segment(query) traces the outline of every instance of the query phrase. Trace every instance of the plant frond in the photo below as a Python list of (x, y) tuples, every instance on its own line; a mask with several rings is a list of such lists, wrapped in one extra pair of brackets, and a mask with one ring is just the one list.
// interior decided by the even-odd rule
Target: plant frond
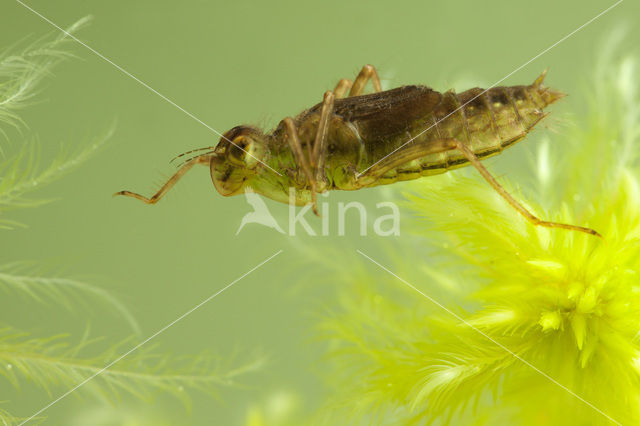
[(62, 305), (70, 311), (78, 310), (82, 305), (89, 310), (88, 301), (82, 296), (89, 295), (111, 307), (119, 316), (125, 320), (136, 334), (140, 335), (140, 328), (136, 320), (128, 309), (116, 298), (107, 291), (99, 287), (75, 279), (31, 275), (24, 273), (14, 264), (0, 265), (0, 288), (7, 293), (14, 293), (21, 294), (32, 300), (42, 303), (51, 302)]
[[(602, 233), (607, 243), (584, 233), (538, 227), (527, 222), (480, 178), (467, 178), (455, 172), (409, 184), (408, 205), (418, 216), (412, 227), (416, 234), (424, 236), (422, 248), (387, 263), (390, 269), (431, 295), (441, 290), (442, 274), (460, 277), (459, 270), (468, 270), (459, 286), (468, 285), (469, 295), (453, 292), (443, 305), (463, 319), (456, 318), (414, 292), (420, 306), (402, 291), (378, 293), (388, 282), (372, 264), (370, 274), (352, 276), (339, 291), (339, 305), (323, 323), (322, 330), (329, 346), (329, 360), (334, 360), (339, 391), (336, 407), (349, 407), (360, 422), (393, 421), (401, 423), (478, 424), (479, 418), (492, 424), (549, 425), (580, 424), (611, 424), (609, 419), (570, 393), (568, 389), (622, 424), (640, 424), (640, 193), (639, 145), (640, 141), (640, 92), (635, 81), (639, 61), (632, 56), (613, 56), (609, 48), (608, 59), (596, 68), (596, 77), (588, 87), (590, 109), (579, 123), (543, 143), (536, 173), (545, 199), (525, 197), (502, 176), (506, 189), (542, 219), (591, 227)], [(399, 271), (420, 268), (426, 261), (425, 250), (438, 249), (441, 256), (429, 259), (440, 274), (426, 273), (414, 280)]]
[[(113, 126), (106, 132), (92, 141), (74, 149), (62, 148), (57, 156), (45, 167), (40, 166), (41, 161), (38, 154), (38, 149), (33, 143), (24, 145), (19, 153), (0, 162), (0, 214), (13, 209), (36, 207), (51, 201), (47, 199), (29, 198), (28, 194), (56, 180), (80, 165), (93, 155), (113, 135)], [(0, 222), (0, 227), (10, 228), (15, 226), (15, 222), (2, 218)]]
[(1, 409), (0, 410), (0, 425), (5, 426), (10, 426), (17, 425), (19, 422), (21, 420), (15, 417), (5, 410)]
[[(59, 32), (56, 37), (51, 40), (39, 39), (17, 52), (15, 47), (0, 54), (0, 133), (5, 133), (2, 127), (7, 125), (18, 129), (24, 124), (17, 112), (28, 105), (38, 93), (42, 80), (50, 74), (54, 66), (64, 59), (72, 56), (67, 49), (67, 45), (71, 40), (65, 33)], [(91, 17), (84, 17), (65, 30), (69, 33), (73, 34), (90, 22)]]
[(101, 400), (114, 401), (126, 393), (147, 401), (159, 392), (170, 394), (182, 401), (185, 405), (189, 404), (189, 390), (202, 392), (215, 396), (221, 387), (237, 386), (240, 378), (245, 374), (259, 369), (263, 365), (264, 357), (256, 356), (245, 362), (233, 365), (227, 360), (205, 354), (195, 356), (171, 357), (156, 353), (152, 346), (141, 347), (107, 369), (105, 367), (127, 352), (132, 343), (124, 342), (93, 356), (82, 355), (95, 347), (97, 342), (86, 338), (77, 344), (71, 344), (66, 336), (36, 338), (9, 328), (0, 330), (0, 375), (17, 388), (26, 381), (43, 389), (51, 396), (56, 392), (64, 392), (89, 379), (86, 383), (74, 392), (78, 395), (89, 394)]

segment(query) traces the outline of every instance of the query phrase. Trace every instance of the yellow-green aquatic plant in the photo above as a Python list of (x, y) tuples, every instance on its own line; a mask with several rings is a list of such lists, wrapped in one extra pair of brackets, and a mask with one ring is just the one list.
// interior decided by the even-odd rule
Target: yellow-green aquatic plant
[[(632, 57), (616, 58), (609, 43), (597, 65), (594, 81), (585, 88), (587, 116), (545, 141), (531, 134), (529, 143), (538, 143), (536, 181), (526, 185), (538, 189), (534, 195), (508, 188), (542, 217), (556, 221), (589, 226), (602, 233), (606, 241), (580, 233), (539, 228), (527, 223), (481, 180), (453, 173), (412, 183), (407, 204), (422, 218), (413, 224), (413, 230), (424, 236), (423, 242), (396, 262), (384, 264), (405, 282), (371, 264), (365, 265), (369, 272), (349, 279), (353, 285), (339, 295), (342, 308), (323, 324), (331, 339), (331, 355), (344, 374), (341, 384), (347, 390), (334, 403), (345, 407), (365, 424), (375, 421), (396, 423), (554, 425), (640, 424), (640, 137), (640, 97), (638, 91), (638, 61)], [(403, 275), (406, 269), (414, 269), (414, 276)], [(580, 102), (578, 94), (569, 98), (573, 103)], [(444, 305), (432, 304), (431, 297)]]
[[(75, 342), (65, 334), (57, 332), (47, 336), (35, 336), (15, 329), (16, 324), (8, 325), (11, 319), (0, 314), (0, 377), (15, 390), (0, 396), (0, 424), (16, 424), (28, 420), (41, 421), (46, 412), (33, 419), (28, 417), (58, 396), (86, 381), (74, 394), (89, 394), (101, 400), (114, 401), (126, 393), (146, 400), (158, 392), (169, 393), (188, 404), (188, 389), (215, 395), (219, 387), (231, 385), (237, 377), (260, 366), (260, 359), (256, 358), (238, 365), (207, 354), (178, 358), (161, 355), (152, 346), (140, 348), (115, 364), (110, 365), (142, 338), (110, 343), (86, 336)], [(76, 150), (63, 149), (56, 158), (46, 161), (47, 166), (41, 168), (35, 143), (22, 142), (13, 155), (15, 145), (8, 143), (9, 153), (0, 150), (0, 226), (4, 232), (22, 224), (4, 217), (6, 211), (37, 207), (48, 201), (40, 198), (30, 198), (29, 193), (62, 176), (89, 158), (109, 136), (110, 132)], [(106, 290), (74, 279), (48, 276), (25, 263), (6, 258), (10, 251), (5, 246), (0, 252), (0, 310), (14, 303), (19, 295), (25, 303), (47, 302), (59, 305), (61, 311), (75, 310), (81, 301), (88, 296), (106, 303), (112, 312), (128, 321), (136, 335), (140, 335), (137, 323), (127, 309)], [(17, 112), (32, 102), (42, 80), (61, 59), (69, 56), (65, 46), (70, 40), (64, 34), (49, 41), (39, 40), (17, 53), (0, 54), (0, 133), (11, 143), (13, 133), (21, 137), (26, 127)], [(21, 396), (17, 390), (27, 385), (47, 391), (48, 399), (34, 402), (30, 412), (18, 419), (5, 410)], [(66, 31), (74, 33), (88, 20), (82, 19)]]
[(269, 393), (263, 402), (255, 403), (247, 410), (244, 426), (287, 426), (300, 425), (305, 423), (301, 416), (300, 404), (296, 394), (284, 391)]

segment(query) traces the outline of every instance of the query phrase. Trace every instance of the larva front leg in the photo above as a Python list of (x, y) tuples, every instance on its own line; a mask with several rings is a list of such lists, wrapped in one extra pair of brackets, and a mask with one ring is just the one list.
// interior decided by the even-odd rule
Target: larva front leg
[(319, 217), (319, 213), (317, 207), (317, 198), (315, 180), (313, 173), (308, 160), (305, 156), (302, 150), (302, 145), (298, 133), (297, 127), (292, 118), (288, 117), (283, 120), (287, 130), (288, 141), (290, 149), (292, 150), (297, 167), (300, 167), (307, 178), (310, 188), (313, 206), (313, 212)]
[(113, 194), (115, 196), (120, 195), (135, 198), (147, 204), (154, 204), (158, 202), (180, 179), (185, 174), (196, 164), (202, 164), (209, 165), (212, 157), (209, 155), (202, 155), (188, 161), (183, 165), (179, 169), (153, 196), (149, 198), (133, 192), (124, 190)]

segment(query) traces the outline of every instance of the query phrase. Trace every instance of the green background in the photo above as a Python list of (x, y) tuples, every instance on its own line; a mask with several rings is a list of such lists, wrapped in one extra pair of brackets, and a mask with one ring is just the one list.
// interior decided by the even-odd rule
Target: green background
[[(172, 424), (243, 424), (248, 407), (262, 404), (273, 394), (284, 392), (296, 395), (302, 418), (308, 417), (323, 400), (321, 349), (315, 342), (314, 317), (322, 304), (331, 305), (331, 275), (322, 263), (346, 258), (358, 247), (374, 250), (382, 244), (412, 244), (410, 236), (403, 234), (393, 240), (358, 236), (355, 228), (345, 237), (292, 238), (252, 224), (235, 236), (241, 218), (249, 209), (243, 197), (223, 198), (217, 194), (204, 167), (189, 173), (161, 204), (151, 207), (127, 198), (110, 198), (113, 191), (128, 189), (149, 194), (173, 171), (167, 160), (186, 150), (218, 143), (218, 136), (86, 49), (74, 49), (80, 60), (68, 60), (56, 69), (38, 100), (22, 114), (32, 132), (38, 135), (44, 163), (57, 152), (60, 144), (86, 144), (117, 121), (113, 138), (87, 164), (37, 194), (60, 199), (41, 208), (8, 214), (30, 227), (2, 233), (2, 259), (34, 261), (48, 271), (80, 278), (107, 288), (130, 308), (142, 326), (142, 338), (148, 336), (282, 248), (282, 254), (153, 340), (160, 352), (180, 355), (209, 350), (224, 356), (234, 353), (249, 355), (260, 349), (270, 357), (264, 371), (242, 378), (243, 388), (222, 391), (217, 402), (196, 394), (190, 414), (174, 400), (160, 396), (150, 405), (125, 397), (115, 408), (166, 418)], [(343, 77), (353, 78), (364, 63), (376, 65), (387, 88), (405, 84), (425, 84), (440, 90), (490, 86), (613, 3), (608, 1), (451, 1), (285, 2), (51, 1), (39, 0), (27, 3), (63, 28), (89, 13), (96, 19), (78, 35), (89, 45), (220, 132), (242, 123), (271, 128), (280, 120), (320, 101), (323, 93)], [(640, 14), (639, 3), (627, 1), (507, 79), (504, 84), (529, 84), (544, 68), (549, 68), (547, 83), (571, 95), (554, 109), (554, 115), (566, 118), (583, 110), (580, 94), (594, 60), (597, 43), (629, 17)], [(92, 333), (116, 341), (132, 334), (126, 323), (93, 306), (66, 313), (50, 307), (18, 303), (2, 303), (2, 319), (41, 334), (67, 332), (77, 337), (90, 322)], [(0, 7), (0, 39), (3, 46), (56, 30), (16, 2), (5, 0)], [(67, 389), (59, 388), (51, 396), (25, 386), (18, 392), (1, 382), (0, 397), (15, 416), (30, 415)], [(91, 424), (116, 424), (120, 421), (99, 423), (97, 407), (91, 399), (66, 398), (46, 411), (50, 424), (70, 424), (87, 410), (95, 410)], [(522, 144), (489, 162), (492, 170), (518, 178), (535, 141), (550, 130), (541, 128)], [(360, 201), (371, 207), (403, 185), (329, 196), (332, 212), (339, 201)], [(287, 206), (266, 201), (282, 225), (287, 218)], [(5, 143), (7, 153), (20, 149), (19, 136)], [(628, 37), (629, 46), (640, 43), (640, 33), (633, 28)], [(317, 256), (311, 256), (301, 245), (314, 247)]]

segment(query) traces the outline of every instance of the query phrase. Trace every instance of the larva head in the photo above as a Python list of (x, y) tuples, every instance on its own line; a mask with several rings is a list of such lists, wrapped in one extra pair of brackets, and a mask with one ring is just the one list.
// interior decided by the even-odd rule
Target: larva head
[(543, 85), (543, 82), (547, 72), (545, 69), (540, 75), (528, 88), (537, 107), (543, 109), (547, 106), (566, 96), (566, 94), (562, 92), (551, 89)]
[(215, 149), (213, 158), (210, 164), (211, 177), (215, 187), (220, 194), (224, 196), (236, 195), (244, 192), (244, 188), (250, 179), (256, 175), (261, 167), (266, 150), (264, 135), (260, 130), (247, 126), (237, 126), (228, 131), (223, 135)]

